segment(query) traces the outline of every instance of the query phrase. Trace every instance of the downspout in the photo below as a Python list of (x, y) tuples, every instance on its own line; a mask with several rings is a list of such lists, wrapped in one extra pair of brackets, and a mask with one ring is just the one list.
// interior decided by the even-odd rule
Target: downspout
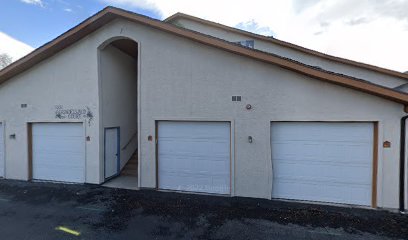
[(400, 148), (400, 173), (399, 180), (400, 184), (399, 193), (399, 210), (401, 213), (405, 213), (405, 153), (406, 145), (405, 147), (406, 141), (406, 120), (408, 119), (408, 115), (405, 116), (401, 118)]

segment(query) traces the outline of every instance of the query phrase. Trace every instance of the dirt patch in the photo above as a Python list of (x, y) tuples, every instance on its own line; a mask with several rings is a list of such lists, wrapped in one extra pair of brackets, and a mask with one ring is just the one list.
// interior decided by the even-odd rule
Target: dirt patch
[[(11, 201), (23, 201), (32, 204), (70, 204), (76, 206), (103, 206), (103, 211), (99, 212), (101, 216), (92, 226), (96, 229), (105, 229), (111, 231), (120, 231), (127, 228), (129, 222), (136, 216), (154, 216), (169, 222), (180, 222), (189, 228), (198, 229), (206, 229), (200, 238), (204, 239), (208, 237), (227, 221), (245, 219), (260, 219), (286, 225), (291, 224), (316, 228), (327, 228), (342, 229), (349, 233), (369, 233), (381, 236), (408, 239), (408, 216), (387, 211), (317, 205), (235, 197), (234, 198), (163, 192), (148, 190), (135, 191), (105, 188), (95, 185), (75, 185), (40, 183), (33, 183), (5, 180), (0, 180), (0, 195), (4, 194), (12, 197)], [(170, 230), (164, 226), (155, 230), (155, 234), (162, 236), (170, 234)]]
[[(254, 199), (218, 197), (149, 191), (141, 191), (135, 192), (123, 190), (118, 190), (113, 199), (111, 207), (113, 211), (105, 213), (104, 220), (99, 224), (114, 230), (121, 230), (132, 216), (135, 209), (142, 209), (142, 214), (159, 216), (167, 218), (169, 222), (182, 222), (190, 228), (196, 228), (202, 221), (203, 215), (208, 223), (208, 236), (228, 220), (239, 219), (260, 219), (272, 221), (281, 224), (293, 224), (318, 228), (340, 228), (349, 233), (357, 233), (364, 232), (382, 236), (408, 239), (408, 216), (381, 210), (370, 210), (354, 208), (347, 208), (309, 204)], [(115, 219), (122, 219), (116, 223)], [(160, 231), (161, 235), (167, 231)]]

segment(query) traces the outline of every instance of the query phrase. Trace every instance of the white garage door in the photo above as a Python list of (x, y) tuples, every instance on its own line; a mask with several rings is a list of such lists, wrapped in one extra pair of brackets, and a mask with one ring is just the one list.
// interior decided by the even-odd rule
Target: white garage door
[(162, 189), (209, 193), (226, 194), (230, 194), (230, 124), (226, 122), (178, 122), (164, 121), (158, 123), (158, 176), (159, 188)]
[(367, 123), (325, 123), (288, 122), (284, 123), (271, 123), (271, 143), (273, 174), (273, 181), (272, 198), (278, 198), (316, 201), (364, 205), (371, 205), (372, 182), (373, 146), (373, 124)]
[(5, 157), (4, 150), (4, 145), (5, 147), (4, 140), (4, 134), (3, 125), (4, 124), (0, 123), (0, 177), (4, 177), (5, 175), (5, 160), (4, 155)]
[(33, 179), (81, 183), (85, 182), (85, 148), (84, 135), (82, 123), (37, 123), (32, 125), (33, 171)]

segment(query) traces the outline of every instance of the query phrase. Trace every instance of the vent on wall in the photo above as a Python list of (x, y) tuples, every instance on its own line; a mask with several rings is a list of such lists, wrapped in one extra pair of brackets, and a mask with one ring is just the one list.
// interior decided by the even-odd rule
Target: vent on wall
[(232, 96), (232, 101), (239, 101), (240, 103), (241, 99), (241, 96)]

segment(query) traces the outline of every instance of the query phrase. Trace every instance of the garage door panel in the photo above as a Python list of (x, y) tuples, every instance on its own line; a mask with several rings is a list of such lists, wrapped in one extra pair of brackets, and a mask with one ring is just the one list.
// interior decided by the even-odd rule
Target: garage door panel
[[(47, 126), (45, 127), (33, 127), (32, 129), (32, 133), (33, 135), (44, 136), (60, 136), (67, 137), (74, 136), (78, 137), (83, 135), (83, 129), (77, 126), (82, 125), (81, 123), (39, 123), (33, 125), (38, 126)], [(61, 127), (61, 124), (65, 125), (63, 126), (65, 127)]]
[(45, 142), (35, 142), (35, 151), (38, 152), (49, 152), (51, 151), (55, 153), (61, 153), (59, 154), (70, 153), (74, 153), (83, 154), (84, 152), (85, 151), (81, 149), (84, 147), (81, 143), (82, 142), (78, 142), (78, 140), (79, 139), (66, 141), (67, 140), (55, 140), (49, 139), (49, 141)]
[[(167, 171), (160, 171), (159, 183), (161, 189), (180, 190), (184, 191), (203, 192), (202, 189), (205, 188), (206, 189), (217, 188), (212, 191), (203, 191), (209, 193), (214, 193), (225, 194), (229, 193), (229, 178), (225, 177), (230, 172), (220, 172), (216, 173), (212, 172), (192, 171), (186, 170), (169, 170)], [(184, 187), (188, 185), (188, 189)], [(194, 185), (197, 189), (193, 189)]]
[(58, 153), (49, 153), (45, 152), (41, 153), (38, 152), (34, 153), (37, 159), (41, 159), (41, 163), (40, 166), (43, 165), (50, 166), (71, 167), (79, 167), (83, 168), (83, 155), (81, 154), (75, 154), (77, 155), (72, 154), (66, 155), (62, 155)]
[(197, 156), (201, 155), (204, 156), (208, 155), (207, 150), (211, 149), (214, 155), (220, 155), (220, 157), (224, 157), (230, 153), (224, 149), (229, 149), (229, 142), (222, 141), (214, 142), (207, 142), (209, 141), (213, 141), (214, 140), (210, 138), (206, 139), (200, 139), (203, 141), (196, 141), (192, 140), (187, 142), (186, 139), (182, 139), (164, 140), (160, 139), (162, 143), (161, 147), (166, 154), (176, 153), (174, 154), (182, 153), (185, 155), (192, 155)]
[(158, 168), (159, 180), (159, 188), (164, 189), (187, 191), (225, 194), (229, 193), (230, 171), (230, 128), (229, 123), (221, 122), (159, 122), (158, 143), (159, 164)]
[(180, 175), (179, 173), (175, 173), (172, 175), (168, 174), (162, 177), (161, 180), (164, 183), (160, 185), (162, 189), (166, 189), (182, 191), (198, 192), (207, 193), (217, 193), (222, 194), (228, 191), (228, 183), (222, 177), (220, 178), (209, 179), (207, 175), (190, 175), (192, 174)]
[(32, 132), (33, 172), (33, 179), (70, 182), (77, 182), (81, 183), (85, 182), (85, 142), (84, 140), (82, 123), (36, 123), (32, 125)]
[[(371, 184), (371, 168), (367, 166), (355, 166), (351, 167), (346, 165), (338, 165), (334, 164), (330, 165), (328, 164), (322, 165), (317, 163), (307, 164), (308, 163), (300, 164), (296, 164), (286, 163), (281, 161), (276, 163), (273, 167), (274, 167), (275, 178), (279, 180), (289, 179), (297, 179), (300, 181), (307, 179), (314, 179), (317, 181), (334, 181), (346, 183), (363, 184)], [(349, 180), (349, 176), (352, 176), (351, 180)]]
[(44, 140), (40, 138), (34, 138), (35, 142), (34, 140), (33, 146), (34, 148), (33, 153), (36, 154), (47, 154), (52, 155), (63, 156), (64, 154), (77, 155), (83, 156), (84, 152), (85, 153), (83, 144), (79, 143), (80, 139), (76, 139), (78, 140), (72, 142), (70, 141), (61, 141), (49, 142), (47, 141), (40, 143), (39, 142)]
[(271, 123), (271, 141), (273, 176), (273, 182), (272, 197), (279, 198), (333, 202), (366, 205), (370, 205), (371, 200), (373, 146), (373, 123), (337, 123), (307, 122), (288, 122), (286, 123)]
[[(282, 159), (294, 161), (305, 162), (312, 162), (316, 161), (325, 162), (332, 162), (334, 161), (340, 163), (357, 164), (359, 163), (366, 164), (366, 159), (372, 156), (372, 151), (366, 146), (372, 146), (372, 143), (368, 144), (345, 144), (341, 145), (321, 143), (317, 143), (313, 145), (309, 144), (300, 143), (295, 141), (283, 143), (279, 143), (273, 142), (271, 147), (275, 150), (272, 153), (272, 157), (275, 159)], [(302, 154), (297, 154), (298, 152), (302, 152)], [(319, 158), (315, 158), (318, 154)]]
[[(183, 160), (184, 159), (191, 159), (193, 158), (198, 161), (202, 160), (206, 160), (208, 157), (208, 152), (201, 152), (201, 150), (195, 151), (197, 152), (187, 151), (177, 151), (177, 147), (173, 148), (168, 147), (170, 148), (164, 148), (159, 151), (163, 152), (163, 156), (170, 158)], [(226, 157), (229, 157), (229, 153), (221, 153), (213, 152), (211, 153), (212, 157), (212, 161), (216, 162), (217, 161), (224, 161)], [(193, 149), (201, 147), (205, 147), (204, 145), (202, 146), (195, 146), (195, 148), (190, 148)], [(179, 143), (173, 142), (175, 143), (171, 143), (171, 145), (181, 144)], [(210, 149), (212, 148), (208, 148), (206, 149)]]
[[(348, 143), (352, 142), (363, 143), (372, 143), (374, 140), (366, 137), (373, 134), (367, 132), (368, 129), (372, 129), (371, 125), (367, 123), (349, 123), (311, 122), (304, 122), (301, 124), (294, 122), (284, 122), (282, 123), (273, 123), (283, 126), (280, 128), (274, 128), (274, 135), (278, 139), (282, 141), (293, 141), (294, 137), (298, 141), (304, 141), (308, 142), (312, 141), (329, 142), (343, 142)], [(328, 133), (325, 135), (321, 135), (322, 132)], [(305, 128), (303, 124), (309, 125)], [(343, 131), (343, 130), (347, 128), (347, 131)], [(338, 124), (338, 126), (334, 125)]]
[[(33, 166), (33, 169), (37, 171), (42, 171), (40, 172), (36, 172), (40, 175), (51, 175), (60, 176), (62, 172), (69, 172), (73, 174), (71, 175), (77, 175), (78, 171), (83, 171), (83, 167), (81, 166), (71, 166), (73, 165), (65, 166), (65, 167), (62, 165), (49, 165), (45, 166)], [(53, 173), (46, 173), (46, 171), (51, 172)], [(52, 170), (54, 171), (49, 171)]]
[(190, 155), (180, 156), (182, 153), (179, 156), (175, 155), (167, 155), (163, 154), (161, 157), (166, 159), (166, 161), (161, 161), (163, 169), (181, 169), (179, 170), (187, 169), (193, 172), (199, 172), (197, 171), (206, 172), (225, 172), (225, 169), (229, 169), (229, 162), (224, 161), (228, 156), (221, 158), (211, 159), (211, 164), (209, 164), (208, 158), (202, 157), (197, 157)]
[(359, 186), (364, 188), (368, 188), (372, 185), (371, 184), (366, 182), (357, 183), (354, 181), (349, 181), (344, 179), (325, 177), (327, 178), (321, 177), (317, 177), (313, 178), (307, 177), (287, 177), (283, 178), (276, 178), (276, 181), (280, 181), (278, 182), (280, 183), (275, 185), (284, 185), (287, 183), (293, 183), (291, 184), (298, 182), (302, 184), (309, 184), (314, 185), (314, 184), (318, 185), (321, 184), (326, 181), (325, 185), (336, 186), (341, 186), (348, 185)]
[[(189, 158), (179, 159), (175, 157), (173, 158), (167, 157), (167, 161), (163, 161), (161, 162), (163, 169), (188, 169), (194, 171), (215, 172), (223, 172), (226, 170), (225, 169), (229, 168), (229, 164), (224, 161), (211, 161), (204, 159), (193, 158)], [(167, 156), (162, 156), (162, 159), (166, 157)]]
[[(225, 122), (191, 122), (179, 121), (181, 122), (175, 121), (169, 121), (165, 122), (160, 122), (161, 125), (167, 127), (160, 129), (161, 136), (165, 139), (168, 138), (174, 139), (172, 138), (178, 138), (185, 139), (186, 137), (190, 137), (193, 139), (201, 139), (205, 138), (210, 139), (224, 139), (224, 135), (229, 133), (228, 129), (225, 129)], [(179, 131), (180, 127), (181, 123), (183, 131)], [(209, 127), (210, 128), (215, 131), (207, 131)], [(197, 127), (197, 123), (199, 123), (201, 127)]]
[(280, 192), (280, 198), (289, 199), (293, 199), (293, 192), (299, 190), (297, 189), (302, 188), (302, 191), (297, 194), (297, 199), (304, 200), (326, 202), (333, 202), (333, 198), (339, 203), (352, 204), (363, 205), (367, 205), (367, 201), (363, 200), (371, 197), (371, 191), (367, 190), (366, 186), (351, 186), (346, 190), (342, 185), (330, 184), (326, 185), (316, 184), (311, 184), (308, 182), (301, 183), (295, 182), (288, 182), (285, 184), (279, 185), (279, 189), (275, 189)]
[(159, 173), (168, 174), (180, 174), (180, 176), (185, 175), (202, 175), (211, 176), (211, 178), (217, 177), (221, 177), (229, 174), (229, 172), (227, 171), (208, 171), (202, 170), (197, 168), (197, 169), (181, 168), (169, 168), (165, 170), (163, 170)]
[(33, 167), (33, 171), (36, 172), (36, 176), (42, 176), (40, 177), (42, 178), (36, 177), (35, 178), (35, 179), (40, 180), (57, 181), (66, 182), (75, 182), (80, 183), (84, 182), (84, 181), (83, 177), (78, 174), (78, 171), (83, 171), (83, 167), (74, 168), (76, 167), (62, 168), (59, 166), (46, 166), (42, 167)]

